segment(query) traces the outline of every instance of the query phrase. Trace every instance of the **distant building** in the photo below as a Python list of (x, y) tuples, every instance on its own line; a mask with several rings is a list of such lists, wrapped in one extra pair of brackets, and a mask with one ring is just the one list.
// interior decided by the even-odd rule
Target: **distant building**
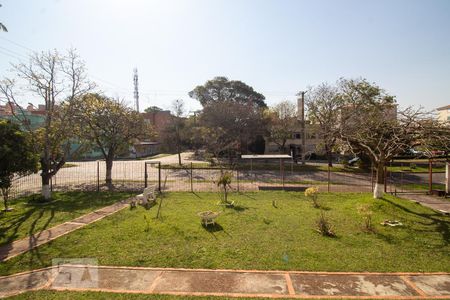
[(19, 123), (23, 126), (27, 128), (36, 129), (40, 127), (44, 123), (46, 114), (45, 105), (40, 105), (36, 107), (31, 104), (28, 105), (26, 109), (25, 109), (11, 102), (9, 102), (4, 105), (0, 105), (0, 118), (7, 119)]
[[(297, 121), (292, 123), (292, 136), (286, 141), (285, 148), (286, 154), (290, 154), (294, 157), (299, 157), (302, 153), (302, 139), (305, 138), (305, 147), (304, 152), (306, 156), (319, 154), (320, 155), (324, 153), (320, 146), (322, 140), (319, 134), (318, 126), (306, 120), (305, 123), (305, 137), (303, 137), (301, 123), (302, 114), (301, 113), (302, 109), (300, 100), (297, 104), (298, 117)], [(280, 153), (279, 147), (276, 143), (272, 142), (268, 142), (266, 145), (265, 153), (268, 154)]]
[(444, 122), (450, 122), (450, 105), (448, 105), (436, 109), (436, 110), (438, 113), (438, 120)]
[(160, 110), (162, 111), (158, 111), (148, 112), (142, 113), (144, 120), (150, 124), (156, 132), (159, 135), (171, 121), (171, 114), (169, 110)]

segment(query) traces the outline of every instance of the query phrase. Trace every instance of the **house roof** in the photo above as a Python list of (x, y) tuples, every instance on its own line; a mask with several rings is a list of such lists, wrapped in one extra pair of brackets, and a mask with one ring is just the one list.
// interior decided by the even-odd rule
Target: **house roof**
[(450, 109), (450, 105), (448, 105), (435, 109), (439, 111), (441, 110), (445, 110)]

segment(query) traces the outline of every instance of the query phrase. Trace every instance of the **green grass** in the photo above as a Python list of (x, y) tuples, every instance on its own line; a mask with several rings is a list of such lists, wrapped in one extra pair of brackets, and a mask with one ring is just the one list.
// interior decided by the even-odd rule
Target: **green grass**
[[(397, 190), (416, 190), (427, 191), (429, 190), (429, 186), (428, 183), (418, 184), (411, 183), (411, 184), (396, 185)], [(435, 183), (434, 183), (432, 187), (434, 188), (432, 189), (445, 190), (445, 184)]]
[[(429, 168), (424, 166), (417, 166), (412, 168), (409, 166), (388, 166), (387, 169), (390, 172), (397, 172), (416, 173), (427, 173), (429, 172)], [(445, 167), (439, 166), (441, 167), (433, 167), (433, 173), (444, 173), (445, 171)]]
[[(12, 300), (33, 300), (37, 299), (60, 300), (69, 300), (67, 299), (82, 300), (91, 299), (120, 300), (124, 299), (131, 300), (203, 300), (223, 300), (230, 299), (237, 300), (235, 299), (246, 300), (255, 299), (255, 298), (234, 298), (230, 297), (202, 296), (180, 296), (166, 295), (144, 294), (109, 293), (107, 292), (84, 292), (62, 291), (54, 291), (42, 290), (40, 291), (29, 292), (8, 298)], [(272, 298), (257, 298), (263, 300), (267, 300)], [(339, 299), (345, 300), (343, 297)], [(314, 299), (321, 300), (316, 298)]]
[[(55, 240), (34, 250), (0, 264), (0, 274), (8, 274), (51, 265), (52, 258), (78, 258), (83, 257), (96, 258), (101, 265), (163, 267), (283, 270), (336, 271), (450, 271), (450, 265), (441, 262), (450, 261), (450, 219), (412, 202), (388, 196), (379, 200), (372, 199), (370, 194), (337, 193), (320, 195), (320, 200), (337, 234), (336, 238), (323, 237), (314, 230), (320, 210), (314, 208), (302, 193), (288, 192), (258, 192), (229, 195), (237, 204), (236, 209), (224, 209), (216, 205), (219, 198), (218, 193), (168, 193), (162, 203), (162, 219), (155, 219), (157, 206), (147, 210), (141, 207), (133, 210), (125, 210)], [(357, 211), (358, 205), (369, 204), (372, 210), (376, 233), (365, 233), (362, 229), (363, 220)], [(217, 226), (207, 230), (201, 226), (197, 213), (206, 210), (222, 211)], [(385, 227), (378, 224), (386, 219), (402, 221), (403, 227)], [(277, 207), (273, 207), (273, 199)]]
[(9, 206), (15, 209), (10, 212), (0, 212), (0, 245), (4, 245), (18, 239), (24, 238), (32, 234), (78, 217), (92, 211), (129, 197), (131, 193), (111, 193), (103, 192), (99, 193), (93, 192), (54, 192), (52, 201), (48, 203), (39, 203), (40, 196), (34, 195), (19, 198), (11, 201)]

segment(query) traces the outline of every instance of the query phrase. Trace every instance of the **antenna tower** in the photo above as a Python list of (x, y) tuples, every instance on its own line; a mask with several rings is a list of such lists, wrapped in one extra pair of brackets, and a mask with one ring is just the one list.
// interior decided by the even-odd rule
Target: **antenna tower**
[(134, 70), (133, 82), (134, 84), (134, 92), (135, 108), (138, 113), (139, 111), (139, 100), (138, 83), (138, 72), (136, 67)]

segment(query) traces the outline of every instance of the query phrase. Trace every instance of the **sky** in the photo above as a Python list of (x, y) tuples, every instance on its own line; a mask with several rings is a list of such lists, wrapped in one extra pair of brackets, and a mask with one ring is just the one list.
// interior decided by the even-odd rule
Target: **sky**
[[(112, 97), (120, 97), (132, 105), (133, 97), (133, 69), (137, 67), (139, 76), (140, 108), (156, 105), (169, 110), (174, 99), (185, 100), (186, 112), (201, 108), (200, 104), (188, 96), (188, 92), (216, 76), (225, 76), (233, 80), (241, 80), (265, 96), (268, 106), (284, 100), (295, 101), (297, 92), (324, 82), (333, 83), (340, 78), (364, 78), (375, 83), (396, 97), (400, 107), (421, 106), (428, 110), (450, 104), (450, 0), (314, 0), (309, 1), (295, 0), (79, 0), (1, 0), (0, 21), (8, 28), (8, 32), (0, 32), (0, 77), (10, 76), (10, 63), (25, 60), (30, 51), (65, 50), (74, 46), (85, 62), (91, 79), (97, 83), (99, 90)], [(39, 104), (38, 98), (23, 101)]]

